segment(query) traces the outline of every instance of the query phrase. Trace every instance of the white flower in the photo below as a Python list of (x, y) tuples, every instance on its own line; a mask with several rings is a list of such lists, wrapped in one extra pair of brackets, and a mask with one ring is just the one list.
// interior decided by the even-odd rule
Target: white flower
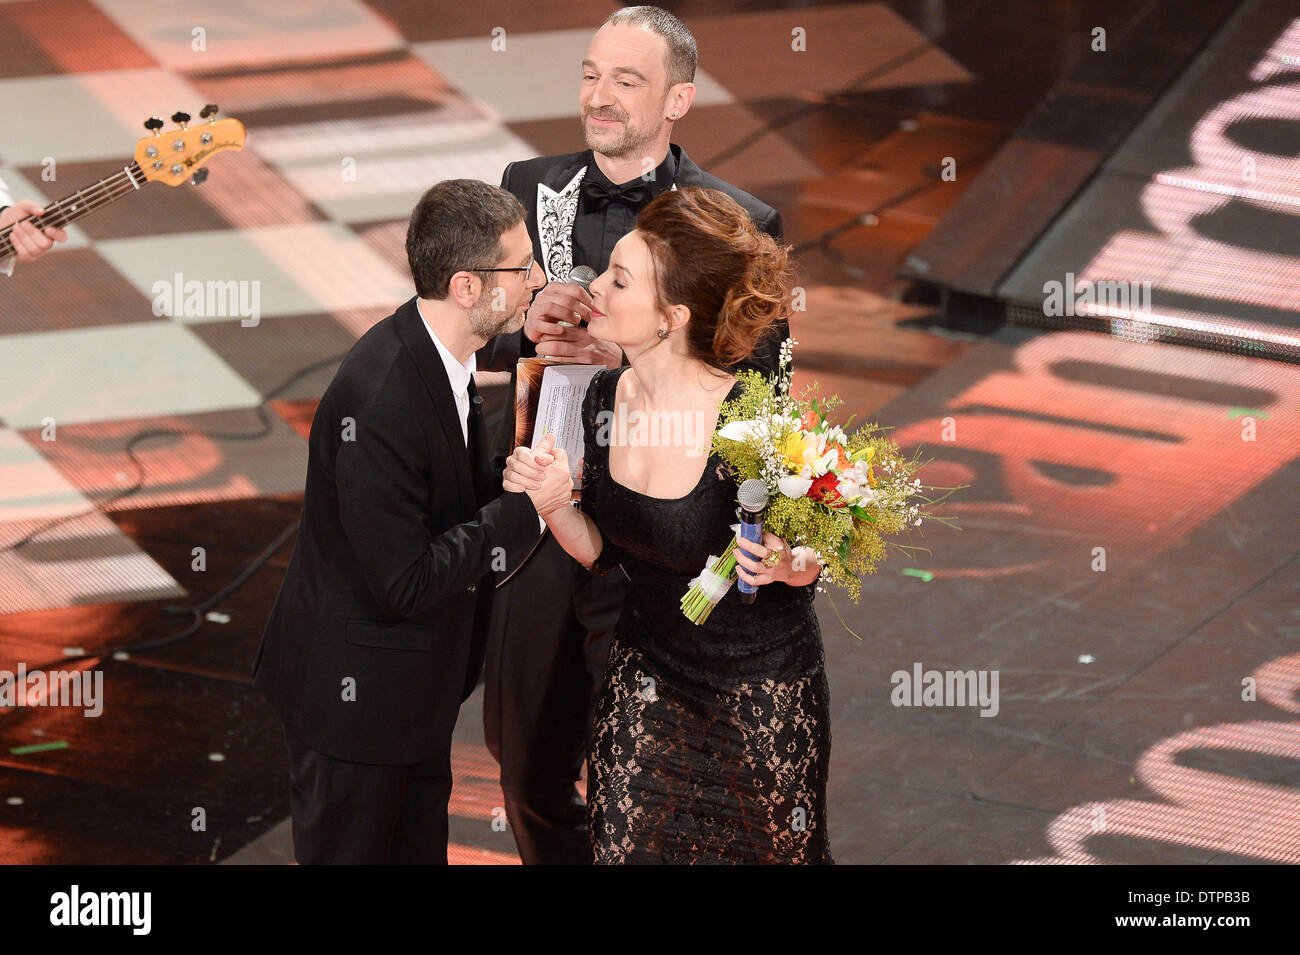
[[(821, 454), (813, 461), (813, 476), (820, 477), (833, 469), (838, 461), (838, 453), (833, 449)], [(821, 444), (825, 445), (824, 440)]]
[(805, 496), (812, 485), (812, 479), (793, 476), (785, 476), (778, 479), (777, 485), (780, 492), (786, 497), (797, 498)]
[(719, 436), (725, 439), (743, 442), (758, 440), (763, 436), (757, 421), (753, 420), (742, 420), (730, 422), (718, 431)]
[(836, 484), (836, 490), (845, 501), (851, 505), (857, 502), (860, 495), (860, 488), (857, 482), (849, 478), (843, 478)]

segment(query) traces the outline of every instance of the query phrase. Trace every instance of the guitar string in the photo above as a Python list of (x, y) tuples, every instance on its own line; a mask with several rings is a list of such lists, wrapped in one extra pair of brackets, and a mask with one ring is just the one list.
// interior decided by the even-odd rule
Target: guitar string
[[(62, 198), (49, 206), (44, 214), (38, 217), (43, 225), (64, 225), (80, 214), (82, 210), (72, 206), (85, 206), (87, 211), (97, 208), (128, 191), (134, 191), (136, 187), (134, 177), (128, 174), (129, 167), (112, 176), (102, 180), (94, 185)], [(12, 231), (13, 225), (5, 229), (5, 234)], [(138, 164), (131, 164), (138, 170)]]
[[(139, 164), (134, 162), (120, 172), (85, 189), (52, 203), (42, 216), (30, 216), (21, 221), (39, 221), (39, 228), (60, 227), (137, 189), (137, 184), (132, 171), (140, 172)], [(17, 223), (0, 230), (0, 259), (14, 253), (10, 235)], [(71, 201), (71, 206), (64, 206)]]
[[(127, 175), (125, 170), (116, 176), (98, 183), (88, 192), (84, 190), (60, 200), (54, 204), (41, 216), (30, 216), (21, 221), (39, 222), (39, 228), (60, 227), (83, 215), (103, 206), (136, 189), (132, 179), (128, 175), (126, 183), (116, 183), (119, 178)], [(0, 257), (15, 253), (10, 236), (16, 223), (0, 231)], [(61, 205), (79, 197), (82, 199), (67, 207)]]
[[(118, 181), (126, 176), (126, 184), (135, 190), (135, 181), (133, 176), (129, 175), (129, 170), (133, 167), (139, 172), (138, 164), (134, 163), (113, 175), (75, 193), (64, 197), (49, 205), (45, 213), (37, 218), (41, 219), (43, 224), (56, 224), (45, 220), (64, 217), (58, 225), (70, 220), (66, 216), (76, 216), (77, 212), (66, 206), (71, 201), (80, 199), (95, 208), (104, 194), (118, 188)], [(12, 231), (12, 225), (6, 231)]]

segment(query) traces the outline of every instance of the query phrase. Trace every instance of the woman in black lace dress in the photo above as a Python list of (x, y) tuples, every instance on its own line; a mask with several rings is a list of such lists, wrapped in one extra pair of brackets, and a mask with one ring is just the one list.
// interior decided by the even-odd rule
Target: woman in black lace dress
[[(585, 450), (581, 510), (563, 506), (542, 515), (562, 547), (595, 573), (626, 572), (632, 585), (613, 638), (605, 681), (593, 726), (588, 803), (595, 862), (831, 863), (827, 834), (826, 789), (830, 736), (821, 636), (812, 604), (820, 566), (809, 550), (791, 548), (771, 534), (738, 558), (743, 578), (760, 586), (754, 604), (744, 605), (734, 584), (699, 627), (682, 615), (679, 602), (708, 559), (731, 541), (738, 483), (721, 457), (706, 454), (722, 400), (740, 395), (741, 387), (726, 369), (748, 354), (788, 304), (790, 276), (785, 250), (754, 228), (743, 208), (722, 193), (694, 188), (664, 193), (642, 211), (636, 229), (617, 243), (607, 272), (592, 283), (591, 335), (621, 345), (631, 365), (597, 373), (584, 401)], [(545, 467), (568, 468), (566, 459), (518, 449), (506, 466), (507, 489), (532, 490)]]

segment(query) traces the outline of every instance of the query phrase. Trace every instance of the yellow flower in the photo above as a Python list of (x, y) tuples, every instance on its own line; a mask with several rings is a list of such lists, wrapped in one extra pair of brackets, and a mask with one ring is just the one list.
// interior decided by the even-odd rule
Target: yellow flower
[(804, 466), (807, 452), (809, 450), (812, 437), (799, 432), (793, 432), (781, 441), (778, 449), (786, 466), (792, 470), (799, 470)]

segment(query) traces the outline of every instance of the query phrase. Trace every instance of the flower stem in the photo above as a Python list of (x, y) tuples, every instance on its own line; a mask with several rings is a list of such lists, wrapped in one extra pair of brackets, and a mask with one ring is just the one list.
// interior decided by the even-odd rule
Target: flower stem
[[(697, 625), (704, 623), (716, 604), (707, 596), (700, 585), (696, 583), (681, 600), (681, 607), (684, 615)], [(735, 535), (711, 570), (714, 574), (725, 579), (733, 579), (737, 576), (736, 567), (735, 548), (739, 545)]]

